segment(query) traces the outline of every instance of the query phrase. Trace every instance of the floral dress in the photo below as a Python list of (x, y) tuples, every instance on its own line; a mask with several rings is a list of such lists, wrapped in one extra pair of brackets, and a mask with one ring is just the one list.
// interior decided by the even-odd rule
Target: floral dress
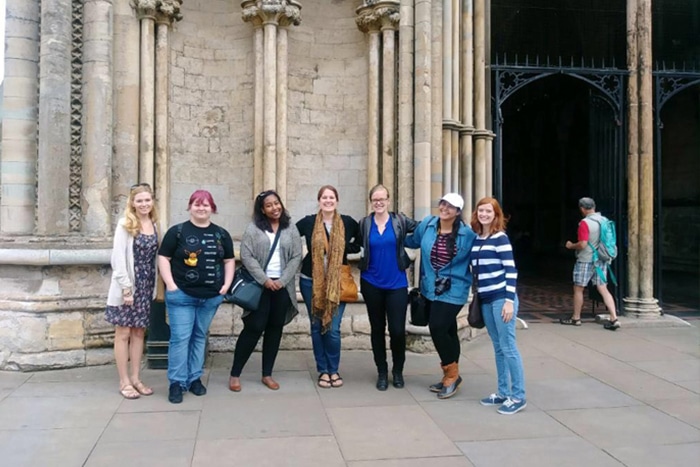
[(106, 320), (118, 326), (140, 328), (145, 328), (149, 325), (151, 305), (155, 282), (155, 259), (158, 247), (157, 234), (145, 235), (140, 232), (133, 242), (134, 270), (134, 300), (132, 305), (106, 306)]

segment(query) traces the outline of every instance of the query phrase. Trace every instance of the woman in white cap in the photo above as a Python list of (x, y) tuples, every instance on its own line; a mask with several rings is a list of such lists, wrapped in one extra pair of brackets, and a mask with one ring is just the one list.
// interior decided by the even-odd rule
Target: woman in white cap
[(439, 399), (447, 399), (455, 394), (462, 379), (459, 374), (460, 339), (459, 341), (456, 317), (467, 301), (473, 277), (468, 270), (472, 245), (476, 236), (472, 229), (463, 222), (461, 215), (464, 204), (463, 198), (457, 193), (448, 193), (441, 198), (439, 204), (439, 215), (426, 217), (418, 226), (412, 236), (406, 237), (405, 244), (408, 248), (421, 248), (420, 291), (430, 304), (429, 327), (432, 340), (440, 357), (443, 376), (441, 381), (430, 386), (430, 391), (436, 392)]

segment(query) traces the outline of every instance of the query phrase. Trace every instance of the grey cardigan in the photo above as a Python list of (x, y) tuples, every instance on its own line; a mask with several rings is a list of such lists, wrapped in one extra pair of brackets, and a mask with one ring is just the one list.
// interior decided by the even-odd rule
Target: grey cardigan
[[(297, 229), (292, 224), (287, 228), (280, 230), (280, 236), (277, 247), (280, 253), (282, 275), (279, 279), (286, 289), (289, 296), (291, 305), (286, 315), (285, 324), (289, 323), (298, 313), (297, 304), (295, 278), (301, 264), (302, 256), (302, 241)], [(269, 254), (271, 243), (266, 233), (251, 222), (246, 228), (241, 241), (240, 254), (242, 263), (258, 283), (264, 284), (268, 278), (263, 268)], [(244, 311), (243, 317), (251, 312)]]

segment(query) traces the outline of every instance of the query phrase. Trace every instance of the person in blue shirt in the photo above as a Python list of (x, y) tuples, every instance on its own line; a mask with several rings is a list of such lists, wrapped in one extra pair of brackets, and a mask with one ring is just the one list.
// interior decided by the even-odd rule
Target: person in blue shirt
[(430, 391), (436, 392), (439, 399), (450, 398), (455, 394), (462, 380), (459, 374), (460, 343), (456, 318), (468, 299), (472, 281), (472, 277), (468, 270), (472, 247), (476, 234), (460, 219), (464, 203), (463, 197), (456, 193), (448, 193), (442, 197), (439, 203), (439, 215), (426, 217), (417, 227), (413, 234), (405, 239), (405, 245), (410, 248), (420, 248), (421, 253), (420, 276), (420, 291), (430, 305), (429, 330), (435, 347), (440, 357), (443, 376), (441, 381), (429, 387)]
[(477, 279), (477, 289), (481, 310), (488, 333), (493, 343), (498, 377), (498, 391), (481, 400), (481, 404), (487, 406), (499, 406), (498, 412), (506, 415), (515, 414), (526, 407), (523, 366), (521, 357), (516, 343), (515, 328), (518, 305), (516, 291), (517, 271), (515, 265), (512, 246), (505, 232), (507, 221), (497, 200), (487, 197), (478, 202), (471, 219), (471, 226), (478, 236), (472, 247), (472, 270)]
[(371, 343), (374, 360), (378, 373), (376, 388), (381, 391), (388, 390), (388, 370), (385, 334), (388, 322), (392, 360), (392, 383), (395, 388), (404, 388), (403, 372), (405, 360), (406, 340), (406, 314), (408, 301), (406, 269), (412, 264), (404, 248), (404, 238), (415, 229), (417, 222), (401, 213), (390, 212), (389, 192), (385, 186), (380, 184), (373, 187), (368, 194), (373, 213), (359, 221), (363, 252), (359, 265), (361, 273), (361, 290), (367, 309), (371, 331)]

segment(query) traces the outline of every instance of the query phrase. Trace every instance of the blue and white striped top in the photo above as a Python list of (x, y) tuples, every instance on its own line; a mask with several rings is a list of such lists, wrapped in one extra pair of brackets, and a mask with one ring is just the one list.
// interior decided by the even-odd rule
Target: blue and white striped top
[(507, 235), (503, 232), (498, 232), (487, 238), (477, 237), (474, 241), (472, 248), (471, 259), (472, 271), (478, 275), (478, 292), (480, 300), (486, 303), (490, 303), (498, 299), (504, 298), (508, 301), (514, 302), (516, 293), (517, 272), (515, 265), (512, 248)]

